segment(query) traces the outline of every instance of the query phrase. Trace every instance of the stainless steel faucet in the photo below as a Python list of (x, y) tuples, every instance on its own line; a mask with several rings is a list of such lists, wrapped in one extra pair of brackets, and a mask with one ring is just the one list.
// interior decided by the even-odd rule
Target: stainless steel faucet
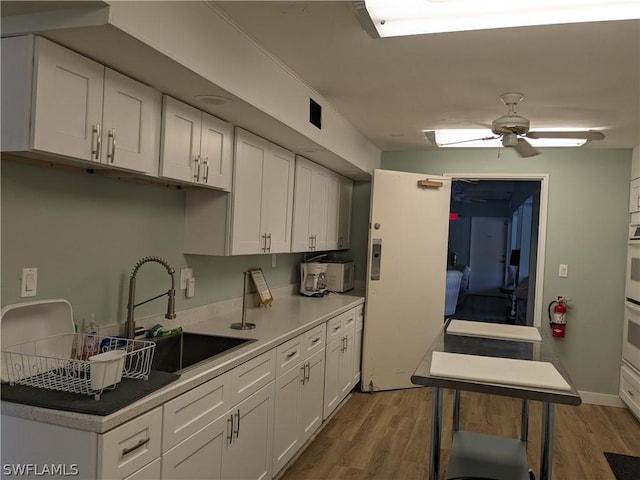
[[(128, 313), (125, 325), (125, 334), (126, 338), (131, 339), (135, 338), (135, 330), (134, 309), (139, 306), (159, 298), (165, 295), (168, 296), (167, 312), (164, 318), (171, 319), (176, 319), (175, 308), (175, 279), (174, 275), (175, 271), (166, 260), (155, 256), (150, 256), (141, 258), (135, 265), (130, 276), (129, 289), (129, 295), (127, 307)], [(165, 267), (171, 278), (171, 288), (166, 292), (139, 303), (135, 304), (135, 292), (136, 274), (140, 267), (147, 262), (154, 262), (159, 263)]]

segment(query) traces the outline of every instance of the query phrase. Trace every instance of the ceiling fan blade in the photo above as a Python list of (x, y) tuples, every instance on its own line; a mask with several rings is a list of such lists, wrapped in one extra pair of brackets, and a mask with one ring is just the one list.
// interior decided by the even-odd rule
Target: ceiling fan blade
[(535, 131), (531, 131), (526, 134), (526, 137), (534, 139), (539, 139), (548, 138), (552, 139), (556, 138), (567, 139), (584, 139), (589, 141), (594, 140), (601, 140), (605, 138), (605, 136), (602, 132), (596, 131), (542, 131), (537, 132)]
[(517, 144), (513, 148), (517, 151), (520, 156), (525, 157), (530, 157), (535, 156), (541, 153), (533, 147), (529, 142), (522, 138), (518, 138)]
[(478, 141), (492, 140), (494, 139), (501, 138), (497, 136), (490, 136), (488, 137), (484, 137), (465, 140), (447, 143), (441, 144), (438, 146), (447, 146), (465, 143), (468, 143)]

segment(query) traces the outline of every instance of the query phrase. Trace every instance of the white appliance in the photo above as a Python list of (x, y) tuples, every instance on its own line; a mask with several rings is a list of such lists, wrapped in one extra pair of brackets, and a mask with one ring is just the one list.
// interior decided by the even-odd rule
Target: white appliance
[(318, 297), (323, 296), (327, 293), (325, 277), (326, 279), (327, 264), (316, 262), (305, 262), (300, 265), (301, 276), (300, 293), (306, 296)]
[(626, 299), (625, 303), (623, 333), (622, 364), (620, 382), (620, 397), (628, 406), (630, 410), (640, 419), (640, 225), (631, 225), (629, 234), (627, 268), (626, 288), (625, 293)]
[(640, 225), (631, 225), (630, 228), (628, 245), (627, 266), (626, 289), (625, 294), (627, 302), (633, 303), (636, 305), (640, 305)]
[(346, 261), (333, 261), (327, 262), (327, 269), (325, 277), (327, 290), (340, 293), (348, 291), (354, 288), (355, 276), (355, 267), (354, 262), (345, 260)]

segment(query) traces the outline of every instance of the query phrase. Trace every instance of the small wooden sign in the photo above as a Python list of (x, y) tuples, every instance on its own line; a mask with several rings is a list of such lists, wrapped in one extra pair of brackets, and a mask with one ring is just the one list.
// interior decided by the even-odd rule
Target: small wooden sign
[(258, 295), (260, 304), (266, 307), (270, 306), (273, 302), (273, 298), (268, 284), (262, 270), (260, 269), (250, 269), (249, 272), (252, 281)]

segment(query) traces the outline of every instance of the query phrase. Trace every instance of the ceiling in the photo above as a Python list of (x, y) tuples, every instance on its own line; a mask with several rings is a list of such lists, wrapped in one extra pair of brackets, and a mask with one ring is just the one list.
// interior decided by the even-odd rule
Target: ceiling
[(531, 120), (531, 129), (570, 127), (602, 130), (607, 137), (581, 148), (631, 148), (640, 144), (640, 20), (531, 27), (374, 39), (362, 28), (349, 2), (327, 1), (299, 2), (233, 1), (211, 3), (327, 100), (331, 106), (382, 150), (431, 149), (421, 130), (441, 128), (479, 128), (507, 112), (499, 97), (502, 92), (519, 92), (525, 94), (517, 113)]

